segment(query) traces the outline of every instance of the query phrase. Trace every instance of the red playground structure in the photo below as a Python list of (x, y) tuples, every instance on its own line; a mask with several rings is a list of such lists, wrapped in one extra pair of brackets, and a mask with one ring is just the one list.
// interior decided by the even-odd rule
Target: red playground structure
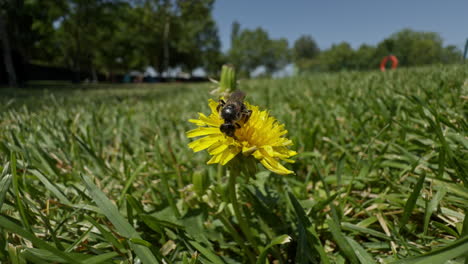
[(387, 71), (386, 70), (386, 65), (389, 59), (392, 62), (391, 69), (396, 69), (398, 65), (398, 60), (395, 55), (390, 55), (385, 57), (381, 60), (380, 66), (380, 70), (383, 72)]

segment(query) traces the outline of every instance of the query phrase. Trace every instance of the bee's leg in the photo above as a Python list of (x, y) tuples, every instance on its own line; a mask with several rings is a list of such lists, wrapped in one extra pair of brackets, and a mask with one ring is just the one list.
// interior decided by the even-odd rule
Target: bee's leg
[(221, 99), (217, 102), (219, 103), (216, 109), (217, 109), (218, 113), (221, 107), (224, 107), (225, 103), (226, 104), (224, 100)]
[(239, 128), (240, 130), (241, 126), (240, 124), (236, 122), (235, 125), (238, 130)]
[(243, 113), (244, 124), (245, 123), (249, 120), (249, 119), (252, 113), (252, 110), (247, 110), (247, 111)]

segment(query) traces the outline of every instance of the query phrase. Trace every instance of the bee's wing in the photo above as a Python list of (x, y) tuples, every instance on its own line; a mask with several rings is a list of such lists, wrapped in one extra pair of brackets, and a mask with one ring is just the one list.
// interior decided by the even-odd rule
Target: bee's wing
[(240, 90), (236, 90), (230, 95), (229, 100), (229, 101), (234, 102), (238, 102), (242, 103), (246, 95), (245, 93)]

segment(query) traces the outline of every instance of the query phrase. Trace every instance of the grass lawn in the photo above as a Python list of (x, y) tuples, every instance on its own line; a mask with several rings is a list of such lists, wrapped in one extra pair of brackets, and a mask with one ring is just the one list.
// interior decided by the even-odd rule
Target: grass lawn
[(247, 93), (247, 101), (268, 111), (285, 126), (297, 152), (295, 163), (284, 165), (296, 175), (279, 176), (258, 165), (256, 173), (237, 178), (237, 195), (240, 208), (248, 223), (249, 234), (242, 232), (229, 197), (227, 167), (206, 164), (210, 157), (206, 151), (194, 153), (188, 146), (186, 132), (196, 127), (187, 120), (198, 117), (198, 112), (210, 114), (207, 103), (213, 84), (162, 84), (51, 86), (41, 85), (40, 89), (0, 89), (0, 263), (184, 263), (288, 263), (446, 263), (465, 263), (468, 250), (468, 142), (468, 66), (435, 66), (385, 72), (320, 74), (273, 80), (269, 79), (241, 81), (239, 87)]

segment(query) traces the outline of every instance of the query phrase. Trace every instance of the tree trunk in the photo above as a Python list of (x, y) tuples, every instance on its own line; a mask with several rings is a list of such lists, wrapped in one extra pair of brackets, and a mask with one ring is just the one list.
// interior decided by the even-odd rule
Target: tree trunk
[(169, 59), (169, 42), (170, 26), (169, 19), (166, 19), (166, 21), (164, 29), (164, 37), (163, 42), (164, 40), (163, 51), (163, 64), (164, 72), (165, 70), (168, 75), (169, 65), (170, 64)]
[(3, 50), (4, 62), (8, 76), (9, 86), (12, 87), (17, 87), (18, 85), (15, 71), (12, 58), (12, 52), (10, 46), (10, 41), (8, 37), (8, 34), (5, 21), (3, 16), (1, 14), (0, 17), (0, 37), (2, 40), (2, 46)]

